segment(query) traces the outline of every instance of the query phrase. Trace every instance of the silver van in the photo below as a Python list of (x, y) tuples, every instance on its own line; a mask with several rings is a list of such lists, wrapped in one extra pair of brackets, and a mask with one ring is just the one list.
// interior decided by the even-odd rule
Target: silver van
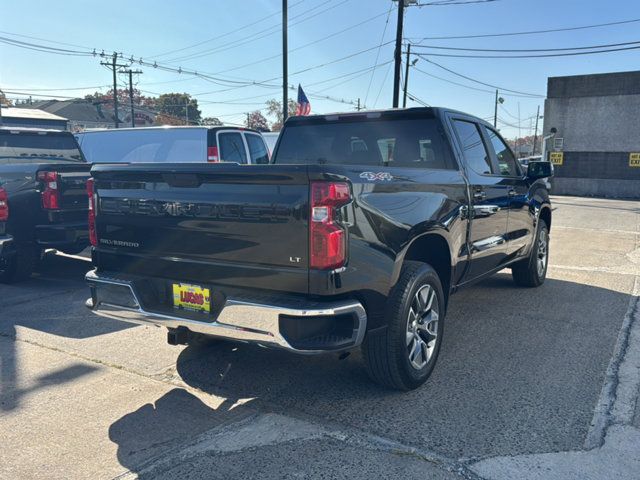
[(158, 127), (128, 128), (92, 130), (75, 134), (83, 154), (89, 163), (124, 163), (157, 162), (167, 163), (232, 162), (242, 164), (269, 164), (269, 152), (263, 138), (259, 132), (249, 129), (222, 126), (216, 127), (194, 126), (164, 126)]

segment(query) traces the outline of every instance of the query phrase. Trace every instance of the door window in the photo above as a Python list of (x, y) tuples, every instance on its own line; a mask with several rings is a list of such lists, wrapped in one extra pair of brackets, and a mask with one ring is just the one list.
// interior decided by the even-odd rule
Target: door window
[(484, 143), (477, 124), (468, 121), (458, 120), (454, 120), (453, 124), (457, 133), (462, 149), (465, 161), (468, 167), (479, 174), (487, 175), (492, 173), (490, 156), (486, 150)]
[(242, 164), (246, 164), (247, 160), (245, 146), (241, 134), (237, 132), (230, 132), (226, 133), (221, 133), (218, 135), (218, 139), (220, 151), (220, 161), (225, 162), (233, 162)]
[(513, 154), (509, 148), (496, 132), (486, 127), (486, 131), (496, 155), (498, 162), (499, 171), (498, 173), (503, 176), (519, 176), (519, 171), (516, 164), (516, 160)]
[(261, 136), (254, 134), (245, 134), (245, 138), (246, 138), (249, 149), (250, 157), (253, 164), (269, 164), (269, 155), (264, 142)]

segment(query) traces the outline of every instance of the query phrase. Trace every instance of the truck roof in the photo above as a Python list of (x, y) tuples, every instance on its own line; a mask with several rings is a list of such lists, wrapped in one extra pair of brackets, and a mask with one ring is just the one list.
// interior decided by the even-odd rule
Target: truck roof
[(414, 115), (422, 115), (427, 114), (440, 117), (443, 113), (453, 113), (471, 117), (481, 123), (490, 126), (489, 122), (477, 116), (453, 109), (442, 107), (413, 107), (411, 108), (404, 108), (367, 110), (344, 112), (340, 112), (303, 116), (292, 116), (287, 119), (287, 122), (301, 122), (319, 120), (336, 120), (340, 118), (367, 117), (370, 118), (378, 116), (389, 117), (404, 117)]
[(62, 133), (71, 135), (71, 132), (58, 129), (46, 129), (42, 128), (22, 127), (0, 126), (0, 131), (4, 131), (32, 133), (58, 133), (58, 134)]
[(99, 129), (88, 129), (82, 132), (78, 132), (78, 134), (96, 133), (109, 132), (130, 131), (166, 130), (183, 129), (191, 129), (198, 130), (196, 129), (217, 130), (230, 130), (247, 131), (255, 133), (261, 133), (258, 131), (250, 128), (231, 126), (208, 126), (204, 125), (184, 126), (176, 126), (167, 125), (163, 126), (139, 127), (130, 127), (114, 129), (103, 128)]

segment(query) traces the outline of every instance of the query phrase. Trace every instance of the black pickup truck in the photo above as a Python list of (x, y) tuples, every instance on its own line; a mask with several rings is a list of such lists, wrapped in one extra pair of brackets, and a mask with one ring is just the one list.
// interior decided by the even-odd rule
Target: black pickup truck
[(346, 351), (362, 345), (367, 368), (373, 379), (394, 389), (414, 389), (427, 379), (438, 357), (449, 296), (459, 288), (509, 266), (516, 284), (533, 288), (542, 284), (546, 275), (551, 210), (545, 178), (551, 175), (549, 162), (536, 162), (525, 177), (513, 154), (499, 134), (485, 121), (453, 110), (420, 108), (289, 118), (281, 134), (270, 165), (119, 164), (93, 166), (89, 191), (94, 270), (86, 275), (92, 294), (86, 305), (101, 316), (169, 327), (169, 343), (186, 343), (193, 334), (203, 334), (309, 354)]
[(53, 248), (69, 253), (77, 253), (89, 245), (87, 218), (88, 204), (86, 193), (86, 182), (89, 177), (90, 165), (86, 163), (75, 139), (70, 132), (5, 127), (0, 129), (0, 283), (24, 279), (30, 275), (43, 251), (48, 248)]

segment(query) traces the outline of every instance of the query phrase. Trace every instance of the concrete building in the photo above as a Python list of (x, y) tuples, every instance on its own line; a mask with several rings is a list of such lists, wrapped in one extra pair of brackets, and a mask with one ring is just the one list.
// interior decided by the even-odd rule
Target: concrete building
[(548, 150), (555, 153), (552, 159), (555, 163), (554, 192), (561, 194), (640, 198), (640, 71), (599, 74), (549, 78), (544, 113), (544, 135), (550, 134), (552, 127), (557, 130), (555, 137), (548, 142)]
[(63, 117), (38, 109), (27, 109), (3, 106), (0, 111), (0, 126), (9, 127), (23, 127), (64, 130), (67, 130), (67, 119)]

